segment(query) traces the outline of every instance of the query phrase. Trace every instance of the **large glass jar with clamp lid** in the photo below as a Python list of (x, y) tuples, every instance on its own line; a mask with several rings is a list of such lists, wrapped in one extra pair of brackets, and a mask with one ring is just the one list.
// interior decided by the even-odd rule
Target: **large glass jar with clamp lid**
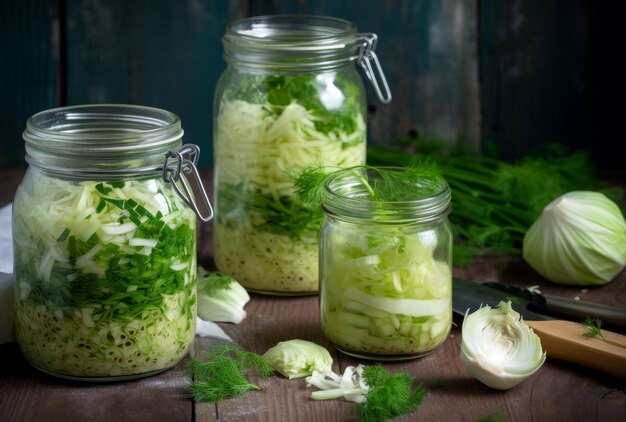
[(223, 40), (227, 67), (218, 84), (214, 106), (214, 138), (216, 219), (214, 225), (214, 252), (217, 269), (233, 276), (249, 290), (270, 294), (289, 295), (317, 293), (318, 289), (318, 236), (322, 216), (319, 207), (307, 206), (296, 199), (292, 184), (293, 174), (310, 165), (340, 168), (364, 164), (366, 148), (366, 107), (364, 90), (355, 62), (363, 68), (383, 102), (389, 102), (391, 97), (374, 50), (376, 38), (375, 34), (359, 34), (351, 22), (328, 17), (277, 15), (244, 19), (229, 26)]
[(183, 132), (179, 118), (168, 111), (139, 106), (117, 105), (87, 105), (48, 110), (30, 117), (24, 135), (28, 169), (16, 193), (13, 208), (14, 262), (16, 297), (16, 334), (21, 350), (29, 362), (43, 371), (60, 377), (100, 381), (134, 378), (157, 373), (175, 365), (188, 351), (194, 340), (196, 317), (196, 213), (205, 221), (212, 217), (212, 211), (195, 167), (199, 152), (194, 145), (181, 146)]

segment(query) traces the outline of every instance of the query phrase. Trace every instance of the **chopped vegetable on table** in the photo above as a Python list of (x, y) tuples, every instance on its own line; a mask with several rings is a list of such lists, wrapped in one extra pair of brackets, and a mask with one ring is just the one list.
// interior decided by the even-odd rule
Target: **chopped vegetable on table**
[(206, 321), (239, 323), (245, 319), (247, 315), (244, 309), (245, 304), (251, 299), (246, 290), (232, 277), (223, 275), (217, 272), (207, 272), (204, 268), (198, 267), (197, 287), (198, 295), (198, 316)]
[(189, 389), (194, 400), (200, 402), (216, 402), (226, 398), (237, 397), (251, 390), (262, 390), (259, 386), (251, 383), (248, 378), (251, 374), (255, 373), (262, 378), (267, 378), (275, 372), (271, 364), (261, 356), (252, 352), (245, 351), (236, 345), (225, 343), (213, 347), (206, 351), (206, 360), (192, 359), (189, 365), (189, 374), (192, 379)]
[(413, 387), (414, 378), (406, 372), (390, 373), (381, 364), (369, 366), (359, 365), (355, 367), (347, 367), (341, 376), (331, 372), (324, 374), (315, 371), (307, 380), (307, 386), (315, 386), (321, 390), (312, 393), (311, 398), (315, 400), (324, 400), (341, 398), (358, 403), (358, 412), (360, 421), (385, 421), (415, 411), (422, 402), (426, 395), (426, 390), (421, 387)]
[(547, 355), (542, 349), (540, 340), (530, 327), (523, 323), (520, 314), (513, 310), (510, 302), (500, 302), (497, 308), (485, 306), (470, 314), (466, 314), (462, 327), (462, 340), (460, 358), (462, 363), (469, 372), (480, 381), (491, 388), (502, 390), (513, 388), (539, 370), (545, 361)]
[(315, 343), (309, 341), (297, 339), (280, 342), (275, 346), (270, 349), (262, 356), (272, 364), (276, 371), (280, 372), (284, 376), (290, 379), (297, 378), (302, 378), (311, 375), (313, 371), (325, 373), (331, 370), (333, 360), (328, 351), (323, 347)]

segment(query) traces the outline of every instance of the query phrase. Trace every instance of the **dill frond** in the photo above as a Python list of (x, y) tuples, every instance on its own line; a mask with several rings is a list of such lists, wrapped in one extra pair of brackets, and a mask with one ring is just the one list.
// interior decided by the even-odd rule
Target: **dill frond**
[(202, 402), (216, 402), (226, 398), (239, 396), (250, 390), (261, 390), (260, 387), (250, 382), (247, 375), (254, 370), (263, 378), (270, 376), (274, 371), (272, 365), (260, 355), (245, 351), (235, 345), (226, 343), (214, 347), (206, 351), (206, 360), (191, 359), (189, 366), (189, 374), (193, 380), (189, 388), (190, 393), (195, 401)]
[(360, 420), (365, 422), (384, 421), (408, 413), (414, 412), (422, 402), (427, 393), (423, 387), (412, 388), (414, 378), (406, 372), (394, 373), (390, 373), (380, 364), (375, 365), (366, 367), (363, 372), (363, 377), (369, 389), (366, 395), (366, 401), (359, 408)]
[(581, 323), (586, 329), (582, 336), (589, 337), (598, 337), (605, 341), (606, 341), (603, 336), (601, 328), (602, 322), (599, 318), (592, 318), (587, 316), (585, 320)]

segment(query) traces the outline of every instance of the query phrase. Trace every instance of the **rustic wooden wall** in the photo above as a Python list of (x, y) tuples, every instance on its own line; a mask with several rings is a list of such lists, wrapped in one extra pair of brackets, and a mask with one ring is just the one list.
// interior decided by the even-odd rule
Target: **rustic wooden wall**
[(546, 1), (516, 0), (512, 1), (482, 0), (480, 8), (480, 63), (482, 118), (482, 140), (493, 140), (506, 158), (518, 157), (538, 146), (551, 142), (561, 142), (576, 148), (585, 148), (592, 152), (600, 170), (625, 171), (623, 147), (625, 139), (622, 120), (626, 111), (624, 99), (626, 92), (626, 63), (621, 57), (626, 36), (626, 27), (622, 22), (622, 1), (550, 0)]
[(392, 104), (382, 105), (368, 88), (370, 143), (383, 144), (405, 135), (432, 136), (452, 142), (466, 142), (479, 149), (487, 140), (497, 146), (505, 158), (516, 159), (538, 145), (555, 141), (592, 149), (598, 161), (609, 168), (621, 169), (621, 163), (614, 151), (621, 141), (619, 127), (623, 103), (609, 101), (623, 93), (623, 67), (618, 67), (618, 52), (624, 32), (618, 23), (617, 2), (583, 0), (509, 1), (485, 0), (242, 0), (220, 1), (200, 0), (3, 0), (0, 9), (0, 168), (24, 166), (21, 134), (27, 117), (35, 112), (60, 105), (103, 102), (135, 103), (165, 108), (180, 114), (186, 133), (186, 141), (202, 146), (202, 167), (211, 167), (212, 102), (215, 84), (225, 66), (220, 39), (229, 21), (247, 16), (281, 13), (323, 14), (346, 18), (356, 23), (361, 32), (376, 32), (380, 37), (378, 52), (394, 96)]

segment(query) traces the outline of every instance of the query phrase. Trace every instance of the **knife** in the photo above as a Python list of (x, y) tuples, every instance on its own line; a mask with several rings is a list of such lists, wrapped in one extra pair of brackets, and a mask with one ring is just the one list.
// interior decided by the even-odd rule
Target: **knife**
[[(514, 310), (520, 313), (525, 323), (530, 326), (539, 337), (543, 348), (550, 357), (583, 365), (626, 380), (626, 336), (602, 329), (603, 339), (595, 337), (591, 338), (584, 336), (586, 330), (584, 326), (578, 322), (559, 320), (536, 311), (537, 305), (532, 305), (530, 301), (522, 295), (515, 295), (512, 290), (495, 287), (487, 283), (481, 283), (465, 279), (453, 278), (453, 312), (464, 315), (468, 312), (473, 312), (485, 305), (496, 307), (500, 301), (510, 300)], [(610, 308), (619, 311), (624, 311), (617, 308)]]
[(527, 309), (543, 314), (551, 314), (561, 316), (571, 320), (582, 321), (587, 317), (599, 318), (603, 324), (616, 328), (626, 329), (626, 309), (618, 308), (602, 304), (553, 295), (543, 294), (497, 282), (486, 282), (482, 284), (488, 286), (505, 293), (513, 300), (510, 296), (516, 298), (525, 300)]

